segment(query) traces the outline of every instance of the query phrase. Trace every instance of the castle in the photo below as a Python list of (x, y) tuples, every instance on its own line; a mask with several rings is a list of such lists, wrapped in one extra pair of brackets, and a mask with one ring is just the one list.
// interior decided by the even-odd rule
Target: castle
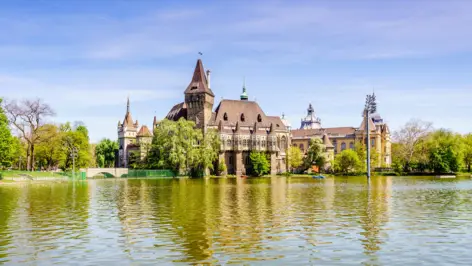
[(205, 132), (209, 129), (216, 129), (221, 141), (219, 161), (224, 161), (229, 174), (243, 175), (250, 171), (250, 164), (249, 155), (251, 151), (260, 151), (269, 153), (271, 174), (286, 172), (286, 152), (290, 144), (290, 132), (283, 120), (278, 116), (267, 116), (256, 101), (249, 101), (245, 85), (239, 100), (222, 100), (213, 112), (214, 100), (215, 96), (211, 88), (210, 79), (210, 71), (205, 72), (202, 62), (199, 58), (195, 68), (192, 79), (184, 93), (184, 101), (172, 107), (165, 119), (176, 121), (182, 117), (195, 122), (196, 126)]
[[(267, 152), (270, 158), (271, 174), (281, 173), (287, 170), (286, 160), (288, 148), (292, 146), (299, 147), (303, 154), (307, 152), (310, 139), (315, 138), (321, 139), (325, 149), (325, 154), (328, 163), (325, 167), (329, 168), (336, 154), (346, 149), (353, 149), (356, 141), (365, 141), (366, 137), (365, 127), (367, 120), (365, 116), (359, 127), (345, 127), (325, 128), (321, 127), (321, 120), (316, 116), (313, 106), (309, 105), (306, 116), (301, 121), (300, 129), (292, 130), (284, 116), (267, 116), (256, 101), (250, 101), (244, 84), (239, 100), (222, 99), (213, 111), (215, 96), (212, 90), (210, 80), (211, 71), (204, 69), (202, 61), (198, 59), (190, 83), (184, 91), (184, 101), (173, 106), (165, 118), (174, 121), (183, 118), (194, 122), (197, 127), (205, 132), (211, 129), (217, 130), (221, 142), (219, 157), (219, 162), (225, 162), (228, 174), (243, 175), (249, 172), (251, 166), (249, 156), (251, 151)], [(139, 126), (138, 121), (132, 120), (128, 98), (127, 110), (123, 122), (118, 122), (118, 132), (119, 148), (116, 167), (129, 167), (135, 162), (144, 158), (150, 148), (153, 134), (145, 124), (138, 130)], [(368, 120), (371, 131), (371, 147), (377, 151), (378, 157), (378, 167), (391, 165), (391, 152), (390, 133), (387, 125), (379, 115), (375, 114)], [(154, 117), (153, 130), (158, 124), (156, 117)]]
[[(354, 149), (355, 143), (360, 142), (365, 143), (366, 139), (366, 127), (367, 119), (365, 115), (359, 127), (344, 127), (322, 128), (320, 119), (316, 117), (313, 106), (310, 103), (307, 112), (307, 116), (301, 120), (301, 124), (300, 129), (291, 131), (291, 137), (292, 145), (298, 147), (303, 154), (307, 152), (310, 138), (321, 138), (326, 147), (327, 158), (329, 162), (337, 154), (347, 149)], [(383, 120), (379, 114), (375, 114), (369, 117), (369, 123), (371, 147), (375, 150), (378, 156), (377, 163), (374, 167), (391, 167), (391, 148), (390, 131), (388, 126)]]

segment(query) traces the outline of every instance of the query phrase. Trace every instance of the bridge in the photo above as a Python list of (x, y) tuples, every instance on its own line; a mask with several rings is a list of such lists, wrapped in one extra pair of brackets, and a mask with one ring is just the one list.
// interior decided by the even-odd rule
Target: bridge
[(97, 175), (102, 174), (108, 174), (113, 176), (114, 177), (121, 177), (126, 174), (128, 174), (128, 168), (89, 168), (85, 169), (80, 169), (81, 172), (85, 172), (86, 174), (86, 178), (91, 178)]

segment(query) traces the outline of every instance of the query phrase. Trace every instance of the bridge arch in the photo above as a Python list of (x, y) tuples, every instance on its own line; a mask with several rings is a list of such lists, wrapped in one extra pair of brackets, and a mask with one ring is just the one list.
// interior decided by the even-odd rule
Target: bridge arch
[(89, 168), (85, 169), (81, 169), (81, 171), (86, 173), (86, 178), (91, 178), (99, 174), (104, 174), (109, 175), (105, 177), (113, 177), (118, 178), (128, 174), (128, 168)]

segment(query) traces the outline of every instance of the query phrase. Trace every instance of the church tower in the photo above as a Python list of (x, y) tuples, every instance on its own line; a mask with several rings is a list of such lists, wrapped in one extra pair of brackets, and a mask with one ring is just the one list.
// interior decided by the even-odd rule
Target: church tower
[(118, 156), (118, 160), (117, 167), (128, 167), (128, 148), (130, 144), (136, 144), (136, 138), (138, 126), (139, 126), (138, 121), (133, 121), (130, 110), (130, 105), (129, 98), (128, 96), (127, 103), (127, 109), (123, 123), (118, 122), (118, 141), (119, 147)]
[(187, 107), (187, 120), (194, 121), (197, 127), (205, 130), (207, 125), (211, 118), (214, 101), (214, 95), (210, 87), (210, 71), (208, 70), (206, 74), (202, 63), (201, 59), (198, 59), (194, 72), (193, 77), (190, 83), (184, 93), (185, 95), (185, 103)]

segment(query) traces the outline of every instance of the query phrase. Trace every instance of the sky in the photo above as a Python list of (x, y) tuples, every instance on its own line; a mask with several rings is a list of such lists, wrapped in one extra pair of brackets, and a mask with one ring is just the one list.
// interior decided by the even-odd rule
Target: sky
[(472, 132), (470, 117), (472, 109), (472, 1), (366, 1), (245, 1), (144, 1), (96, 0), (74, 1), (47, 0), (0, 1), (0, 96), (8, 99), (41, 98), (55, 110), (56, 116), (49, 118), (50, 122), (82, 121), (89, 128), (91, 140), (96, 142), (103, 138), (117, 139), (117, 122), (124, 119), (126, 108), (126, 98), (130, 97), (132, 117), (151, 127), (154, 115), (162, 120), (173, 105), (183, 101), (183, 92), (191, 80), (196, 61), (200, 56), (205, 67), (212, 71), (211, 84), (216, 104), (222, 99), (238, 99), (245, 81), (250, 100), (256, 100), (267, 115), (285, 115), (295, 129), (299, 124), (311, 102), (324, 127), (359, 126), (366, 94), (376, 92), (378, 111), (393, 132), (413, 118), (432, 122), (436, 128), (446, 128), (461, 133)]

